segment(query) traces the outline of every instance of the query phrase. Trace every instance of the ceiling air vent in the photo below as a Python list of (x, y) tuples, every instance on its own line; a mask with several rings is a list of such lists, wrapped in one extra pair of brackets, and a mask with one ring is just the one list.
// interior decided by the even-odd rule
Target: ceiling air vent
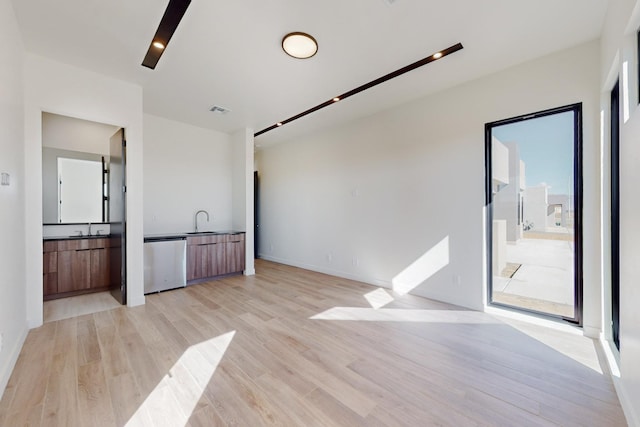
[(215, 105), (209, 109), (211, 110), (209, 111), (219, 114), (226, 114), (230, 112), (231, 110), (224, 107), (218, 106), (219, 105)]
[(387, 4), (389, 6), (390, 6), (397, 2), (399, 0), (383, 0), (383, 2)]

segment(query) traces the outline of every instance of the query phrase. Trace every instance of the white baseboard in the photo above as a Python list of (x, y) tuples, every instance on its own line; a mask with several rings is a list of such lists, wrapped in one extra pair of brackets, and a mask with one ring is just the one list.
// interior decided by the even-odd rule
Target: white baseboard
[[(350, 273), (321, 266), (284, 259), (263, 254), (259, 254), (259, 258), (269, 261), (305, 269), (330, 275), (360, 282), (371, 285), (389, 289), (393, 289), (393, 285), (390, 281), (377, 278), (373, 278), (365, 275), (359, 275)], [(477, 311), (482, 311), (483, 307), (478, 307), (466, 306), (457, 302), (450, 301), (445, 295), (425, 294), (414, 290), (409, 294), (462, 307)]]
[[(364, 275), (359, 275), (350, 273), (321, 266), (275, 257), (268, 255), (260, 254), (259, 257), (265, 260), (292, 266), (326, 274), (351, 280), (357, 281), (374, 286), (382, 287), (389, 289), (393, 289), (393, 284), (389, 281), (371, 277)], [(413, 291), (409, 294), (462, 307), (477, 311), (482, 311), (482, 307), (476, 307), (466, 306), (457, 302), (453, 302), (447, 299), (446, 296), (430, 294), (426, 294), (419, 292)]]
[(620, 364), (620, 355), (612, 341), (602, 338), (598, 342), (604, 352), (614, 386), (629, 427), (640, 427), (640, 415), (638, 412), (638, 408), (634, 407), (634, 403), (637, 404), (637, 399), (631, 399), (630, 395), (627, 391), (624, 381), (621, 377)]
[(343, 271), (331, 269), (326, 267), (289, 260), (263, 254), (259, 254), (259, 258), (269, 261), (292, 266), (330, 275), (347, 279), (357, 281), (376, 286), (392, 289), (392, 285), (391, 282), (380, 279), (348, 273)]
[[(629, 393), (626, 392), (623, 381), (619, 377), (613, 376), (613, 382), (621, 405), (629, 427), (640, 427), (640, 417), (633, 405), (634, 402), (629, 396)], [(636, 398), (635, 402), (637, 402)]]
[(9, 361), (5, 368), (3, 372), (0, 372), (0, 399), (2, 398), (10, 377), (12, 373), (29, 330), (26, 324), (25, 326), (20, 334), (19, 338), (11, 350)]

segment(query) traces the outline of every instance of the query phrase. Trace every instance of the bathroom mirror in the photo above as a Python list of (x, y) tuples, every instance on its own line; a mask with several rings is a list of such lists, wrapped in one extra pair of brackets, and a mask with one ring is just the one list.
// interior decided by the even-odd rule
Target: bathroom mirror
[(103, 162), (65, 158), (59, 157), (58, 162), (58, 223), (88, 222), (104, 222), (103, 201), (103, 191), (104, 185), (102, 177), (103, 173)]
[(118, 127), (45, 112), (42, 112), (42, 188), (43, 224), (100, 223), (108, 222), (108, 200), (109, 141), (111, 136), (117, 131)]
[(74, 152), (43, 147), (43, 224), (85, 223), (89, 222), (94, 223), (107, 222), (108, 204), (108, 176), (108, 158), (92, 153)]

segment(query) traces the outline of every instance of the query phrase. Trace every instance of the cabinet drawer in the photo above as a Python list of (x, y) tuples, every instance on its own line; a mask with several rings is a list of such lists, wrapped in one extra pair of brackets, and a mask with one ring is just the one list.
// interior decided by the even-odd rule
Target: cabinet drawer
[(207, 244), (221, 243), (225, 241), (226, 235), (205, 235), (201, 236), (191, 236), (187, 237), (187, 246)]
[(61, 240), (57, 241), (57, 251), (84, 250), (90, 248), (89, 239), (76, 239), (72, 240)]
[(243, 233), (239, 233), (237, 234), (230, 234), (226, 235), (227, 239), (226, 238), (226, 242), (237, 242), (244, 241), (245, 239), (245, 234)]
[(110, 247), (112, 243), (110, 238), (97, 238), (89, 240), (89, 245), (91, 249), (99, 249), (106, 248)]

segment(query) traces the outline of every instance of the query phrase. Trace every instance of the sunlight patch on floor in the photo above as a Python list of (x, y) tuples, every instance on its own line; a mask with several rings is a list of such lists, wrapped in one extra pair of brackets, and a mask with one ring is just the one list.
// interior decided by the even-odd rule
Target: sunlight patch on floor
[(230, 332), (189, 347), (159, 383), (126, 424), (127, 427), (167, 425), (178, 426), (185, 426), (194, 410), (233, 338), (236, 331)]
[(394, 301), (393, 296), (389, 294), (389, 292), (382, 288), (379, 288), (375, 290), (364, 295), (365, 298), (369, 303), (373, 309), (378, 309)]
[(502, 323), (480, 312), (452, 310), (431, 310), (409, 309), (396, 309), (349, 307), (335, 307), (311, 317), (312, 320), (340, 320), (363, 321), (404, 322), (431, 323), (486, 324), (493, 324)]
[[(580, 330), (571, 331), (549, 328), (544, 322), (542, 327), (535, 323), (534, 319), (530, 322), (521, 321), (505, 317), (501, 319), (510, 326), (533, 339), (551, 348), (561, 354), (600, 374), (603, 374), (603, 370), (600, 364), (594, 345), (600, 345), (589, 338), (584, 336)], [(573, 327), (566, 325), (564, 329)]]

